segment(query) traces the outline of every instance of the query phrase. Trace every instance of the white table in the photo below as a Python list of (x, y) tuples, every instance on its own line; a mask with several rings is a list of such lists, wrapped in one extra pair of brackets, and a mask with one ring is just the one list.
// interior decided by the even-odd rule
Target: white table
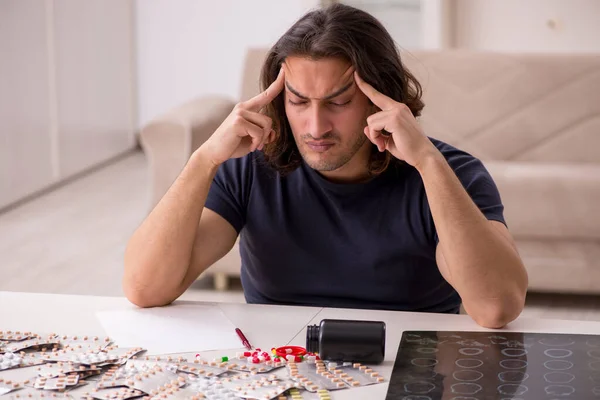
[[(322, 319), (329, 318), (369, 320), (381, 320), (387, 324), (386, 354), (384, 363), (374, 368), (389, 380), (403, 330), (416, 330), (493, 331), (479, 327), (467, 315), (457, 315), (342, 309), (215, 303), (219, 307), (234, 325), (242, 329), (253, 346), (265, 349), (286, 345), (296, 345), (305, 346), (306, 328), (307, 324), (319, 324)], [(0, 330), (14, 330), (40, 332), (53, 332), (70, 335), (107, 335), (94, 314), (99, 311), (120, 310), (134, 307), (124, 298), (0, 292)], [(600, 322), (520, 318), (501, 331), (600, 334)], [(387, 391), (387, 383), (338, 391), (333, 394), (332, 399), (384, 399)], [(244, 348), (202, 353), (208, 356), (233, 355)]]

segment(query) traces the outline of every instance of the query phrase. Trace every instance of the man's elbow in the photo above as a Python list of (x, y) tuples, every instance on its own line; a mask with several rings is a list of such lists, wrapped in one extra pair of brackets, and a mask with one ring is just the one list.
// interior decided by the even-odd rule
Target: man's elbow
[(147, 308), (164, 306), (170, 304), (173, 300), (160, 298), (156, 293), (148, 288), (141, 288), (134, 284), (125, 277), (122, 282), (122, 287), (126, 298), (133, 304), (141, 308)]
[(519, 313), (515, 314), (502, 312), (493, 313), (495, 312), (491, 312), (481, 315), (472, 315), (473, 320), (479, 325), (485, 328), (492, 329), (499, 329), (504, 328), (507, 324), (511, 322), (518, 317)]
[(507, 297), (493, 301), (490, 301), (473, 311), (470, 315), (477, 324), (485, 328), (494, 329), (501, 329), (511, 322), (518, 318), (523, 310), (525, 301), (525, 294), (521, 295), (515, 295), (511, 297)]

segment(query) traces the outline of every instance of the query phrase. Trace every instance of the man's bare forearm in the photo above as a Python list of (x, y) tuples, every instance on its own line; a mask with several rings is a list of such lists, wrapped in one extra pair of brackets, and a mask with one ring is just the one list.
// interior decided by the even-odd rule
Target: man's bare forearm
[(493, 314), (503, 307), (509, 314), (508, 319), (519, 313), (518, 304), (523, 300), (527, 285), (527, 276), (521, 260), (516, 250), (509, 241), (491, 224), (474, 203), (441, 153), (435, 152), (424, 159), (417, 167), (422, 177), (431, 211), (438, 235), (443, 256), (446, 262), (447, 271), (452, 285), (460, 293), (466, 310), (480, 315)]
[(179, 292), (189, 267), (197, 230), (209, 189), (217, 169), (216, 165), (206, 158), (200, 149), (193, 154), (179, 176), (164, 196), (132, 236), (125, 251), (125, 270), (123, 282), (125, 293), (130, 300), (141, 306), (163, 305), (173, 299), (175, 293)]

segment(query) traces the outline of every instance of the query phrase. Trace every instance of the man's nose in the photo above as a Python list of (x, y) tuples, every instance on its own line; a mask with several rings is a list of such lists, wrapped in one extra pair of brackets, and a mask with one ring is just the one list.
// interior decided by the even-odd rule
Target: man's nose
[(317, 139), (321, 138), (332, 130), (332, 125), (325, 112), (318, 107), (314, 107), (311, 111), (308, 121), (308, 131), (313, 138)]

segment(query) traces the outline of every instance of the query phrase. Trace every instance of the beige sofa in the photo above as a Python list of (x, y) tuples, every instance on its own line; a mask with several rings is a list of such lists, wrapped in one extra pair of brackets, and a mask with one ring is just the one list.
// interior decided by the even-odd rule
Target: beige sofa
[[(505, 217), (529, 272), (531, 291), (574, 293), (600, 293), (600, 57), (593, 55), (500, 54), (462, 51), (421, 52), (404, 52), (404, 62), (417, 76), (423, 85), (425, 106), (421, 122), (427, 134), (459, 147), (482, 159), (498, 184), (505, 206)], [(141, 132), (141, 141), (149, 161), (152, 204), (157, 202), (178, 174), (189, 156), (217, 127), (238, 101), (246, 99), (258, 92), (258, 77), (265, 50), (255, 49), (248, 52), (239, 99), (200, 98), (173, 110), (145, 126)], [(226, 288), (227, 276), (239, 275), (240, 262), (237, 245), (232, 252), (205, 273), (215, 275), (217, 288)]]

